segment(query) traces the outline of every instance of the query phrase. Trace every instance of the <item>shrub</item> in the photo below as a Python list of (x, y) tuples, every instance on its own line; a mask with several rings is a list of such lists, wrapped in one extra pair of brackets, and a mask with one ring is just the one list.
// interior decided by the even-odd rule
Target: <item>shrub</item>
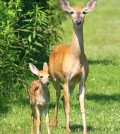
[(18, 98), (15, 96), (22, 94), (21, 90), (25, 87), (27, 82), (26, 79), (27, 78), (29, 73), (28, 72), (28, 63), (31, 62), (35, 64), (39, 64), (43, 62), (49, 55), (49, 53), (54, 46), (56, 44), (60, 42), (61, 38), (60, 34), (61, 34), (60, 20), (58, 16), (59, 14), (58, 9), (56, 9), (56, 5), (58, 4), (56, 1), (51, 3), (51, 1), (50, 0), (37, 2), (33, 0), (29, 0), (29, 8), (28, 5), (24, 2), (26, 1), (19, 0), (15, 0), (17, 1), (9, 0), (11, 1), (7, 2), (0, 1), (0, 55), (0, 59), (1, 57), (0, 66), (1, 71), (0, 92), (0, 97), (5, 98), (5, 97), (14, 99)]

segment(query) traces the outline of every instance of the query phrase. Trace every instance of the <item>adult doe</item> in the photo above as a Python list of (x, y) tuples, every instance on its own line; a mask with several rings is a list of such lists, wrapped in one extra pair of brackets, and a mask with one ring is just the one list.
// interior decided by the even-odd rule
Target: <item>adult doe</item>
[(96, 4), (97, 0), (90, 0), (87, 4), (87, 6), (83, 8), (81, 7), (71, 7), (68, 1), (66, 0), (60, 0), (60, 3), (63, 10), (67, 11), (70, 15), (72, 20), (73, 26), (73, 34), (72, 41), (70, 45), (64, 45), (66, 44), (59, 45), (54, 49), (50, 56), (49, 63), (49, 71), (51, 76), (53, 80), (53, 85), (56, 90), (56, 104), (53, 122), (53, 126), (56, 126), (57, 124), (58, 107), (61, 90), (60, 82), (63, 86), (63, 91), (64, 95), (62, 101), (63, 99), (63, 103), (66, 117), (66, 131), (69, 133), (70, 130), (69, 125), (70, 103), (69, 105), (70, 95), (78, 82), (79, 84), (79, 96), (81, 111), (82, 115), (83, 129), (83, 133), (86, 134), (87, 134), (87, 129), (85, 111), (85, 84), (88, 74), (89, 71), (88, 62), (84, 52), (83, 30), (83, 26), (85, 15), (95, 9)]

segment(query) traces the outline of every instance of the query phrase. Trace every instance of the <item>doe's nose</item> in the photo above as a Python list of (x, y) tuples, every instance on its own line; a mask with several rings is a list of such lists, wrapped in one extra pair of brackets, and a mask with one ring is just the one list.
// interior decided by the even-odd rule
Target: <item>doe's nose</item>
[(76, 24), (79, 25), (82, 23), (81, 20), (76, 20)]
[(81, 21), (77, 21), (77, 25), (80, 25), (81, 23)]

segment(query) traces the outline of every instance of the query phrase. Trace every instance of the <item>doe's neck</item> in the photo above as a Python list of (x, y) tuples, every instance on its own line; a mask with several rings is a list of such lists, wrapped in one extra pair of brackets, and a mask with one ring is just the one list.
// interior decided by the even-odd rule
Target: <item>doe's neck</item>
[(84, 47), (83, 34), (83, 23), (78, 27), (77, 28), (74, 24), (73, 27), (73, 35), (72, 39), (71, 50), (75, 56), (79, 56), (83, 54), (84, 54)]

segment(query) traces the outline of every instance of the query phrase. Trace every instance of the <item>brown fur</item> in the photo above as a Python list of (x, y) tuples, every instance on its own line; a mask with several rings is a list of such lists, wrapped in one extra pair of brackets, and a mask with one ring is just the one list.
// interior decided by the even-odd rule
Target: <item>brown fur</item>
[[(79, 58), (77, 59), (71, 52), (71, 45), (60, 45), (56, 47), (53, 51), (50, 56), (49, 65), (49, 70), (53, 80), (57, 78), (58, 79), (62, 82), (66, 82), (67, 75), (73, 70), (73, 71), (76, 71), (75, 75), (72, 79), (71, 82), (76, 83), (77, 83), (81, 80), (80, 79), (81, 74), (85, 74), (85, 77), (87, 77), (88, 71), (88, 65), (87, 60), (85, 54), (83, 54), (79, 60)], [(73, 68), (76, 63), (78, 64), (76, 68), (76, 70), (73, 69), (75, 68)]]
[[(36, 69), (37, 70), (37, 74), (39, 78), (39, 80), (36, 80), (31, 83), (29, 91), (30, 104), (32, 112), (31, 116), (32, 118), (31, 130), (31, 134), (34, 134), (34, 119), (36, 116), (36, 122), (37, 134), (41, 134), (42, 133), (41, 126), (41, 111), (45, 111), (44, 112), (46, 119), (46, 124), (48, 132), (48, 134), (50, 134), (50, 124), (49, 119), (48, 110), (50, 99), (50, 95), (49, 90), (47, 84), (49, 82), (49, 78), (47, 77), (49, 77), (48, 70), (42, 70), (40, 71)], [(34, 73), (35, 67), (34, 65), (30, 66), (30, 68), (33, 73)], [(42, 75), (42, 79), (41, 77)]]
[(85, 15), (86, 13), (91, 11), (95, 8), (96, 2), (96, 0), (90, 0), (85, 8), (80, 7), (76, 7), (72, 8), (69, 3), (68, 0), (60, 0), (61, 7), (66, 11), (68, 11), (71, 15), (72, 20), (73, 24), (73, 34), (72, 41), (70, 45), (67, 45), (63, 44), (56, 47), (52, 52), (50, 56), (49, 63), (49, 71), (51, 76), (53, 80), (53, 85), (56, 90), (56, 104), (54, 117), (53, 122), (53, 126), (56, 126), (58, 121), (57, 120), (58, 111), (58, 107), (60, 95), (60, 83), (62, 83), (63, 87), (63, 91), (64, 95), (62, 98), (65, 112), (66, 118), (66, 131), (68, 134), (70, 130), (69, 125), (70, 103), (69, 105), (70, 95), (74, 89), (76, 84), (78, 83), (80, 84), (79, 89), (79, 97), (81, 110), (82, 114), (83, 128), (83, 133), (86, 134), (87, 134), (87, 129), (85, 111), (85, 83), (88, 75), (89, 69), (87, 59), (84, 52), (83, 32), (83, 26)]

